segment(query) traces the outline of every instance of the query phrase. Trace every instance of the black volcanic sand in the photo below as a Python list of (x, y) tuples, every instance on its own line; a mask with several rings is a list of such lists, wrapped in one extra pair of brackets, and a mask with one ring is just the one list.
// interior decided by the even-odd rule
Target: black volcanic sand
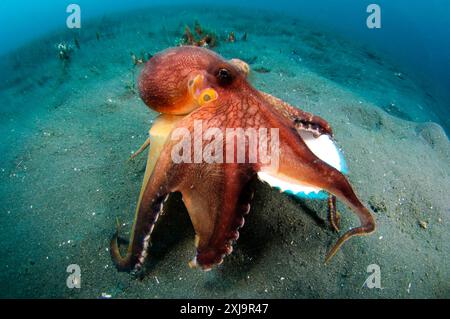
[[(430, 111), (436, 103), (422, 87), (381, 55), (299, 21), (266, 13), (237, 10), (152, 9), (121, 16), (109, 16), (84, 24), (79, 33), (65, 30), (30, 44), (3, 58), (0, 87), (0, 129), (2, 162), (0, 168), (0, 244), (2, 255), (0, 278), (0, 297), (33, 297), (98, 298), (105, 294), (117, 298), (215, 297), (334, 298), (409, 298), (450, 297), (450, 144), (436, 116)], [(253, 185), (256, 191), (251, 210), (234, 251), (219, 267), (207, 273), (190, 269), (187, 263), (194, 255), (194, 231), (178, 193), (171, 196), (154, 234), (145, 274), (141, 279), (118, 272), (112, 264), (108, 248), (117, 217), (124, 224), (123, 235), (128, 235), (145, 167), (146, 155), (128, 162), (129, 155), (142, 144), (156, 114), (145, 106), (136, 93), (135, 80), (142, 66), (134, 66), (129, 54), (153, 54), (176, 43), (186, 23), (192, 26), (196, 18), (204, 26), (216, 31), (221, 41), (216, 50), (228, 58), (240, 58), (249, 62), (253, 70), (251, 80), (255, 86), (325, 118), (332, 124), (338, 143), (343, 148), (350, 169), (349, 178), (363, 202), (373, 209), (378, 225), (376, 234), (350, 240), (328, 265), (324, 265), (325, 254), (338, 237), (326, 224), (326, 202), (295, 199), (280, 193), (257, 181)], [(364, 284), (369, 264), (380, 265), (382, 289), (368, 289)], [(68, 264), (79, 264), (82, 272), (81, 289), (67, 289), (66, 283)], [(70, 61), (64, 63), (59, 60), (55, 47), (62, 40), (74, 45)], [(339, 202), (343, 230), (356, 226), (359, 220)], [(236, 31), (236, 43), (226, 43), (222, 39), (230, 31)], [(241, 39), (245, 31), (248, 36), (247, 42)], [(74, 36), (81, 47), (75, 47)]]

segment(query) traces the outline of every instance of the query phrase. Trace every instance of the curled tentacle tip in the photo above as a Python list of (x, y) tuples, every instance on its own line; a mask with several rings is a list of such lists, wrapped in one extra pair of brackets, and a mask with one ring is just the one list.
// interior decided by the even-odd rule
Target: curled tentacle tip
[(338, 213), (337, 212), (336, 217), (335, 221), (331, 224), (333, 230), (338, 233), (340, 230), (340, 214)]
[(332, 230), (337, 233), (340, 231), (340, 230), (339, 226), (338, 226), (334, 224), (330, 225), (332, 226)]
[(331, 254), (329, 252), (325, 258), (324, 263), (325, 265), (329, 264), (330, 260), (333, 258), (334, 254), (335, 253)]

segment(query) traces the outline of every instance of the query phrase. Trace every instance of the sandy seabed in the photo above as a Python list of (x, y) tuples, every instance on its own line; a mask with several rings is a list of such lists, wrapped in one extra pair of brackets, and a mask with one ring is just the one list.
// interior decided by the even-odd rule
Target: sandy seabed
[[(105, 294), (118, 298), (216, 297), (301, 298), (407, 298), (450, 297), (450, 142), (432, 109), (439, 103), (407, 74), (379, 54), (304, 22), (264, 12), (242, 12), (236, 9), (205, 10), (176, 8), (150, 8), (145, 11), (106, 17), (84, 24), (81, 30), (55, 33), (28, 45), (3, 58), (0, 88), (0, 128), (2, 160), (0, 166), (0, 244), (2, 255), (0, 267), (0, 297), (33, 297), (98, 298)], [(227, 58), (239, 58), (248, 62), (252, 68), (251, 81), (258, 88), (327, 119), (333, 127), (337, 141), (343, 149), (350, 169), (349, 178), (361, 199), (374, 211), (378, 226), (376, 234), (350, 240), (328, 265), (324, 265), (325, 254), (338, 237), (326, 224), (326, 202), (305, 201), (282, 194), (257, 181), (251, 210), (234, 251), (221, 266), (207, 273), (190, 269), (187, 263), (194, 255), (194, 232), (179, 194), (172, 195), (155, 231), (144, 278), (139, 279), (116, 271), (108, 250), (117, 217), (129, 230), (144, 171), (146, 155), (128, 162), (129, 155), (143, 143), (156, 113), (148, 109), (139, 98), (135, 88), (135, 80), (142, 66), (133, 66), (130, 55), (152, 54), (176, 44), (186, 24), (193, 25), (195, 20), (215, 31), (221, 39), (233, 30), (238, 40), (234, 43), (221, 42), (215, 50)], [(368, 289), (364, 284), (370, 264), (380, 265), (382, 289)], [(68, 264), (79, 264), (82, 272), (81, 289), (67, 289)], [(69, 62), (61, 62), (54, 46), (62, 41), (75, 46)], [(359, 220), (339, 202), (343, 230), (356, 226)], [(241, 38), (245, 32), (249, 36), (245, 42)]]

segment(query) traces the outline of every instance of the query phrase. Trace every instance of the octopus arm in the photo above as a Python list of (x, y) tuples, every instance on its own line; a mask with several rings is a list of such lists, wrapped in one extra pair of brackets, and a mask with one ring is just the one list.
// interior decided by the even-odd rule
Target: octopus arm
[(359, 235), (365, 235), (371, 233), (375, 230), (375, 221), (369, 210), (363, 205), (356, 195), (347, 179), (340, 171), (317, 156), (308, 146), (300, 135), (288, 126), (283, 126), (280, 122), (280, 149), (279, 164), (277, 168), (269, 167), (263, 167), (259, 170), (258, 175), (262, 173), (273, 177), (286, 183), (297, 185), (310, 186), (312, 189), (323, 190), (335, 196), (349, 206), (358, 217), (361, 225), (348, 231), (340, 238), (327, 255), (326, 262), (336, 253), (345, 241), (354, 236)]
[(293, 122), (297, 130), (301, 131), (305, 131), (312, 132), (316, 137), (323, 134), (327, 134), (333, 136), (332, 129), (328, 122), (320, 117), (307, 112), (301, 110), (280, 99), (273, 96), (264, 92), (260, 92), (264, 100), (269, 104), (280, 114), (289, 120)]
[(148, 167), (144, 178), (144, 182), (137, 206), (127, 251), (123, 257), (119, 249), (119, 226), (110, 242), (110, 251), (112, 259), (116, 266), (120, 271), (139, 271), (142, 267), (147, 255), (153, 229), (163, 208), (163, 204), (173, 190), (176, 183), (177, 170), (173, 166), (171, 160), (166, 157), (171, 155), (164, 151), (151, 173), (148, 172)]
[[(191, 167), (192, 176), (186, 184), (180, 189), (182, 196), (195, 230), (195, 241), (197, 252), (195, 257), (190, 263), (191, 268), (199, 267), (204, 270), (209, 270), (215, 265), (222, 263), (224, 257), (232, 252), (232, 243), (239, 238), (239, 229), (244, 225), (244, 215), (249, 212), (251, 195), (247, 185), (251, 178), (251, 174), (232, 164), (214, 164), (207, 167), (201, 165)], [(204, 182), (206, 176), (208, 183)]]

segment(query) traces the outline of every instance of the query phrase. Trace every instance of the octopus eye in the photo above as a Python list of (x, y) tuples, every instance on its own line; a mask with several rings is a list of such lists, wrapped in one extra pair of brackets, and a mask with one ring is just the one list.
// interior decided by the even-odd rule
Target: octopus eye
[(220, 85), (227, 85), (231, 83), (233, 79), (231, 72), (227, 69), (226, 68), (222, 68), (218, 70), (217, 74), (217, 78)]

